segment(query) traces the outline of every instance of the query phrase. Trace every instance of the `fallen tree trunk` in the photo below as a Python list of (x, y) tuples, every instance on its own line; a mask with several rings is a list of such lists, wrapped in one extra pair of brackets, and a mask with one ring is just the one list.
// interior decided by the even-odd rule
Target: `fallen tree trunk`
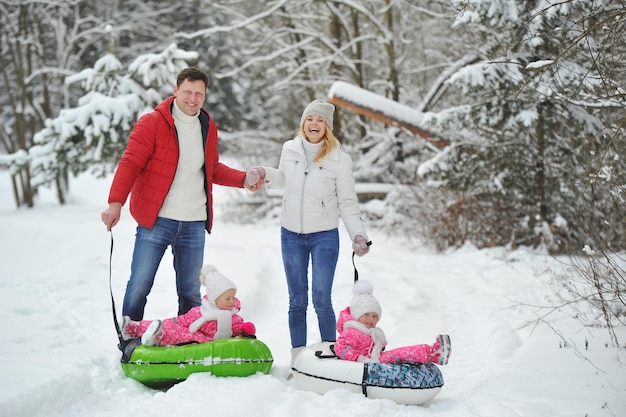
[(423, 113), (394, 101), (348, 83), (339, 81), (332, 84), (328, 94), (330, 102), (359, 114), (392, 126), (396, 126), (405, 129), (418, 136), (439, 148), (443, 148), (449, 145), (450, 142), (437, 136), (433, 133), (419, 126), (419, 124), (423, 117)]

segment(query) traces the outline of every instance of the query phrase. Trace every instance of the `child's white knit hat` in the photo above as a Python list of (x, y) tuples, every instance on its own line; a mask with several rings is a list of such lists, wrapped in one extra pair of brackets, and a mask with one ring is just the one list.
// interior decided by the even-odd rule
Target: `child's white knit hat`
[(353, 290), (353, 297), (350, 303), (350, 314), (357, 320), (363, 315), (370, 312), (376, 312), (380, 319), (382, 312), (381, 306), (377, 300), (373, 295), (373, 285), (367, 281), (358, 280), (355, 284)]
[(206, 288), (206, 292), (208, 300), (211, 304), (215, 305), (215, 300), (227, 290), (231, 289), (238, 290), (235, 284), (225, 276), (219, 272), (215, 266), (211, 265), (205, 265), (200, 272), (200, 281)]

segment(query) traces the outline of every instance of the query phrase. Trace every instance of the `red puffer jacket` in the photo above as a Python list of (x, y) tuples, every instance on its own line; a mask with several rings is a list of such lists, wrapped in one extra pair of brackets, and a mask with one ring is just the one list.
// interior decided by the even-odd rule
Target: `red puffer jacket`
[[(179, 155), (178, 141), (171, 109), (175, 99), (173, 95), (162, 102), (151, 112), (141, 117), (132, 129), (125, 152), (120, 161), (111, 186), (108, 203), (117, 202), (124, 204), (131, 192), (130, 211), (135, 220), (144, 227), (152, 228), (175, 176)], [(212, 225), (212, 184), (242, 188), (246, 173), (229, 167), (219, 162), (217, 128), (214, 122), (203, 108), (199, 113), (204, 141), (205, 163), (205, 188), (207, 192), (207, 213), (206, 230), (210, 233)]]

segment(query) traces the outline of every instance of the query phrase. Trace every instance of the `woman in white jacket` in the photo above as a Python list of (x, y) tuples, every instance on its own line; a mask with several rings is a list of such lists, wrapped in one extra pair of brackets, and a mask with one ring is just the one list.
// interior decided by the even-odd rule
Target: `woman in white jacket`
[(308, 268), (310, 259), (312, 267), (312, 300), (317, 317), (322, 341), (336, 341), (336, 318), (331, 299), (332, 288), (339, 250), (339, 237), (338, 228), (340, 215), (350, 236), (354, 251), (359, 257), (369, 252), (369, 242), (359, 208), (352, 170), (352, 161), (349, 155), (342, 151), (339, 142), (332, 133), (334, 105), (320, 100), (315, 100), (306, 107), (301, 118), (299, 135), (284, 144), (278, 169), (267, 167), (251, 167), (247, 173), (247, 181), (255, 189), (266, 183), (269, 187), (284, 189), (280, 221), (282, 257), (289, 291), (289, 326), (292, 349), (292, 359), (307, 344)]

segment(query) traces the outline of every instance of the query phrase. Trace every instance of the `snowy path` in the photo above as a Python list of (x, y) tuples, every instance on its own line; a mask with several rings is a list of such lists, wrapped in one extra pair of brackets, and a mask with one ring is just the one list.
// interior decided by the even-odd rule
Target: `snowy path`
[[(243, 316), (256, 324), (259, 338), (268, 344), (276, 359), (272, 374), (243, 378), (217, 378), (199, 373), (166, 392), (153, 391), (123, 376), (111, 317), (108, 276), (109, 236), (98, 220), (108, 182), (84, 179), (74, 184), (75, 197), (66, 208), (45, 202), (33, 210), (15, 210), (0, 203), (2, 274), (0, 278), (0, 382), (0, 417), (159, 415), (204, 416), (212, 412), (224, 416), (334, 416), (557, 417), (626, 416), (626, 374), (623, 351), (603, 347), (607, 337), (603, 330), (583, 329), (565, 314), (553, 315), (554, 325), (576, 344), (593, 364), (577, 356), (575, 348), (560, 349), (561, 337), (545, 326), (523, 327), (535, 317), (531, 307), (515, 307), (516, 302), (535, 305), (545, 300), (547, 276), (539, 274), (555, 261), (524, 251), (508, 253), (500, 249), (483, 251), (467, 248), (444, 255), (407, 247), (400, 241), (372, 230), (372, 253), (356, 260), (360, 278), (370, 280), (383, 307), (382, 326), (392, 347), (433, 341), (438, 332), (452, 335), (453, 351), (450, 364), (441, 368), (447, 385), (427, 407), (407, 407), (383, 400), (372, 400), (338, 390), (322, 396), (298, 390), (282, 378), (289, 359), (286, 292), (276, 224), (264, 222), (243, 226), (217, 222), (214, 232), (207, 240), (206, 262), (215, 264), (238, 284)], [(113, 264), (114, 292), (120, 308), (132, 250), (134, 224), (128, 213), (114, 231), (115, 244)], [(164, 259), (146, 312), (147, 319), (174, 315), (176, 306), (170, 258)], [(350, 301), (353, 276), (350, 247), (343, 242), (334, 290), (334, 301), (337, 312)], [(309, 342), (318, 342), (315, 316), (310, 311)], [(590, 341), (589, 352), (582, 348), (585, 337)]]

